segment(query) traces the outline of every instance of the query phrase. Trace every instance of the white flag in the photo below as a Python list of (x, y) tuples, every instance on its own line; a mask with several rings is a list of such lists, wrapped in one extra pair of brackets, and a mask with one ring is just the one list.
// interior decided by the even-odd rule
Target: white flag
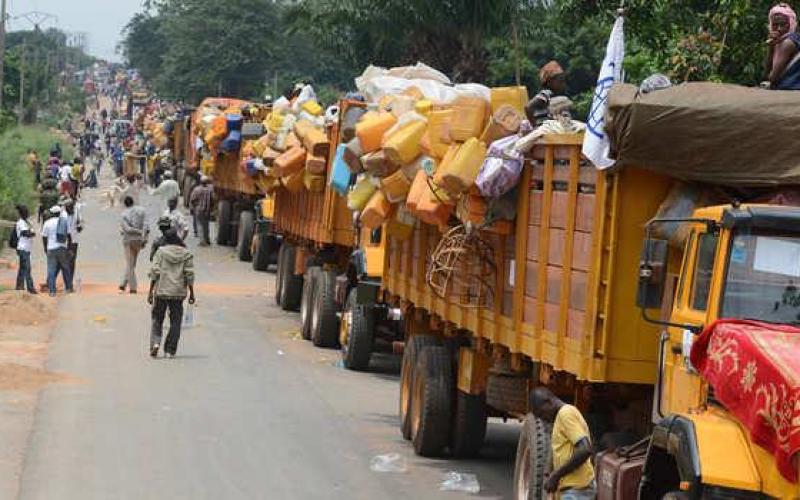
[(623, 28), (624, 20), (623, 16), (618, 16), (615, 22), (609, 39), (603, 64), (599, 74), (591, 108), (587, 121), (587, 128), (582, 148), (583, 154), (592, 161), (598, 169), (605, 169), (611, 166), (616, 162), (608, 157), (610, 144), (605, 129), (605, 115), (607, 107), (607, 100), (609, 91), (613, 84), (621, 80), (624, 55), (624, 32)]

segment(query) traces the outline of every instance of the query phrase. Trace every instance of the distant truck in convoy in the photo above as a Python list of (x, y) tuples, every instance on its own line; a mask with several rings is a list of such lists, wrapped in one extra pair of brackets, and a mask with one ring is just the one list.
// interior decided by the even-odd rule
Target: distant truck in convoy
[(204, 108), (215, 107), (221, 110), (232, 108), (247, 109), (241, 135), (242, 142), (259, 137), (263, 132), (262, 122), (268, 108), (241, 100), (228, 98), (206, 98), (192, 113), (183, 147), (178, 149), (178, 154), (184, 155), (185, 172), (183, 176), (182, 189), (187, 206), (191, 191), (200, 179), (201, 174), (209, 175), (213, 180), (216, 203), (216, 215), (217, 229), (214, 241), (220, 245), (234, 246), (239, 260), (252, 261), (255, 269), (265, 271), (268, 265), (275, 264), (280, 240), (273, 232), (270, 219), (272, 203), (263, 201), (266, 190), (260, 177), (252, 177), (241, 168), (242, 148), (234, 152), (213, 155), (205, 148), (197, 148), (195, 144), (199, 138), (201, 113)]
[[(491, 251), (492, 258), (454, 271), (481, 276), (490, 286), (479, 291), (471, 281), (455, 278), (444, 293), (433, 291), (429, 263), (443, 236), (437, 227), (418, 222), (409, 238), (382, 234), (369, 241), (386, 249), (380, 281), (352, 297), (342, 316), (342, 344), (353, 350), (352, 331), (358, 331), (359, 343), (369, 346), (375, 331), (400, 327), (404, 343), (399, 400), (400, 429), (419, 455), (467, 457), (480, 453), (489, 416), (523, 419), (514, 472), (514, 496), (521, 499), (546, 499), (542, 486), (550, 464), (550, 429), (529, 413), (527, 394), (535, 386), (544, 385), (582, 411), (601, 452), (595, 461), (599, 498), (715, 498), (799, 498), (800, 486), (778, 470), (775, 456), (752, 437), (750, 425), (717, 398), (713, 387), (688, 359), (700, 332), (720, 319), (760, 321), (765, 335), (798, 324), (797, 278), (800, 243), (800, 208), (765, 204), (728, 204), (703, 207), (675, 216), (658, 216), (679, 169), (629, 166), (612, 171), (599, 171), (581, 156), (582, 135), (548, 135), (539, 141), (526, 163), (519, 186), (515, 226), (509, 235), (466, 229), (468, 239)], [(740, 135), (701, 135), (684, 128), (675, 133), (689, 142), (705, 137), (708, 178), (731, 183), (739, 172), (752, 178), (754, 147), (711, 165), (725, 137), (747, 141)], [(664, 106), (709, 108), (696, 111), (719, 118), (744, 101), (737, 95), (715, 103), (716, 86), (685, 97), (683, 88), (651, 99), (675, 99), (654, 104), (655, 127), (675, 116), (663, 113)], [(791, 398), (752, 395), (752, 404), (765, 406), (758, 420), (783, 438), (800, 428)], [(790, 159), (781, 157), (758, 169), (773, 186), (793, 167)], [(654, 236), (664, 224), (679, 224), (686, 237), (680, 248)], [(745, 109), (750, 125), (757, 127), (775, 117)], [(787, 380), (796, 380), (797, 368), (776, 361), (777, 372)], [(740, 354), (734, 347), (719, 348), (708, 355), (715, 361)], [(629, 129), (619, 135), (626, 141), (658, 136), (653, 128), (638, 136)], [(776, 109), (757, 100), (774, 98), (759, 93), (752, 106), (784, 113), (787, 103)], [(742, 384), (750, 384), (756, 368), (742, 375)], [(640, 154), (637, 143), (626, 150)], [(784, 348), (798, 350), (793, 340)]]

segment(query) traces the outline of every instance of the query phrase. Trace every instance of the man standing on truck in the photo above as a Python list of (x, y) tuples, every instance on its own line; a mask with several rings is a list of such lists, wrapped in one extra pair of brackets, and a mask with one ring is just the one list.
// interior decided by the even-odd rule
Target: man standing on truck
[(595, 498), (596, 490), (594, 470), (590, 460), (593, 453), (589, 429), (587, 424), (577, 407), (565, 403), (544, 387), (537, 387), (529, 394), (529, 407), (533, 415), (553, 425), (551, 439), (553, 471), (545, 478), (544, 489), (551, 493), (559, 493), (560, 500), (590, 500)]
[(210, 246), (210, 240), (209, 224), (213, 206), (213, 196), (214, 192), (211, 180), (208, 176), (203, 175), (199, 186), (195, 187), (191, 194), (190, 205), (197, 223), (200, 227), (201, 239), (199, 246)]
[(527, 104), (525, 110), (527, 118), (534, 127), (538, 127), (546, 120), (550, 118), (549, 111), (550, 100), (555, 96), (559, 95), (563, 95), (566, 90), (566, 82), (565, 73), (560, 64), (556, 61), (550, 61), (541, 68), (539, 72), (539, 77), (541, 89)]

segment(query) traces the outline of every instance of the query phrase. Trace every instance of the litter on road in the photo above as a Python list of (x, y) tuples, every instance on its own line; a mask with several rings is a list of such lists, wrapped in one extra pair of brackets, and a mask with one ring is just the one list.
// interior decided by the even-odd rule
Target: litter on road
[(382, 455), (377, 455), (372, 458), (370, 462), (370, 469), (375, 472), (404, 473), (408, 471), (407, 459), (403, 456), (396, 452)]
[(440, 491), (457, 491), (475, 494), (480, 493), (480, 486), (476, 474), (458, 472), (454, 471), (450, 471), (445, 474), (440, 486)]

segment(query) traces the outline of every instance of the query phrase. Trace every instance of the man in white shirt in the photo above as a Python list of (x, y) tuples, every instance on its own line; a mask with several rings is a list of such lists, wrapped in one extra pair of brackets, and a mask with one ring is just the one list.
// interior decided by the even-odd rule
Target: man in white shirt
[(18, 204), (17, 209), (19, 218), (14, 229), (17, 235), (17, 240), (16, 249), (19, 259), (18, 271), (16, 281), (16, 290), (23, 290), (27, 287), (28, 292), (32, 294), (37, 294), (31, 272), (31, 254), (34, 234), (32, 226), (29, 221), (29, 210), (27, 206)]
[(59, 270), (61, 271), (67, 293), (73, 293), (72, 274), (71, 265), (67, 246), (69, 235), (69, 229), (65, 219), (60, 218), (61, 211), (61, 207), (55, 205), (50, 210), (51, 217), (43, 224), (42, 233), (47, 251), (47, 282), (50, 296), (56, 296), (56, 281)]
[(176, 197), (168, 200), (168, 206), (163, 215), (170, 219), (172, 228), (175, 229), (181, 240), (185, 240), (188, 234), (188, 224), (185, 217), (178, 208), (178, 198)]
[(180, 197), (180, 189), (178, 183), (172, 177), (172, 172), (168, 170), (162, 175), (164, 179), (159, 186), (150, 193), (161, 198), (163, 202), (163, 206), (166, 207), (169, 200)]

